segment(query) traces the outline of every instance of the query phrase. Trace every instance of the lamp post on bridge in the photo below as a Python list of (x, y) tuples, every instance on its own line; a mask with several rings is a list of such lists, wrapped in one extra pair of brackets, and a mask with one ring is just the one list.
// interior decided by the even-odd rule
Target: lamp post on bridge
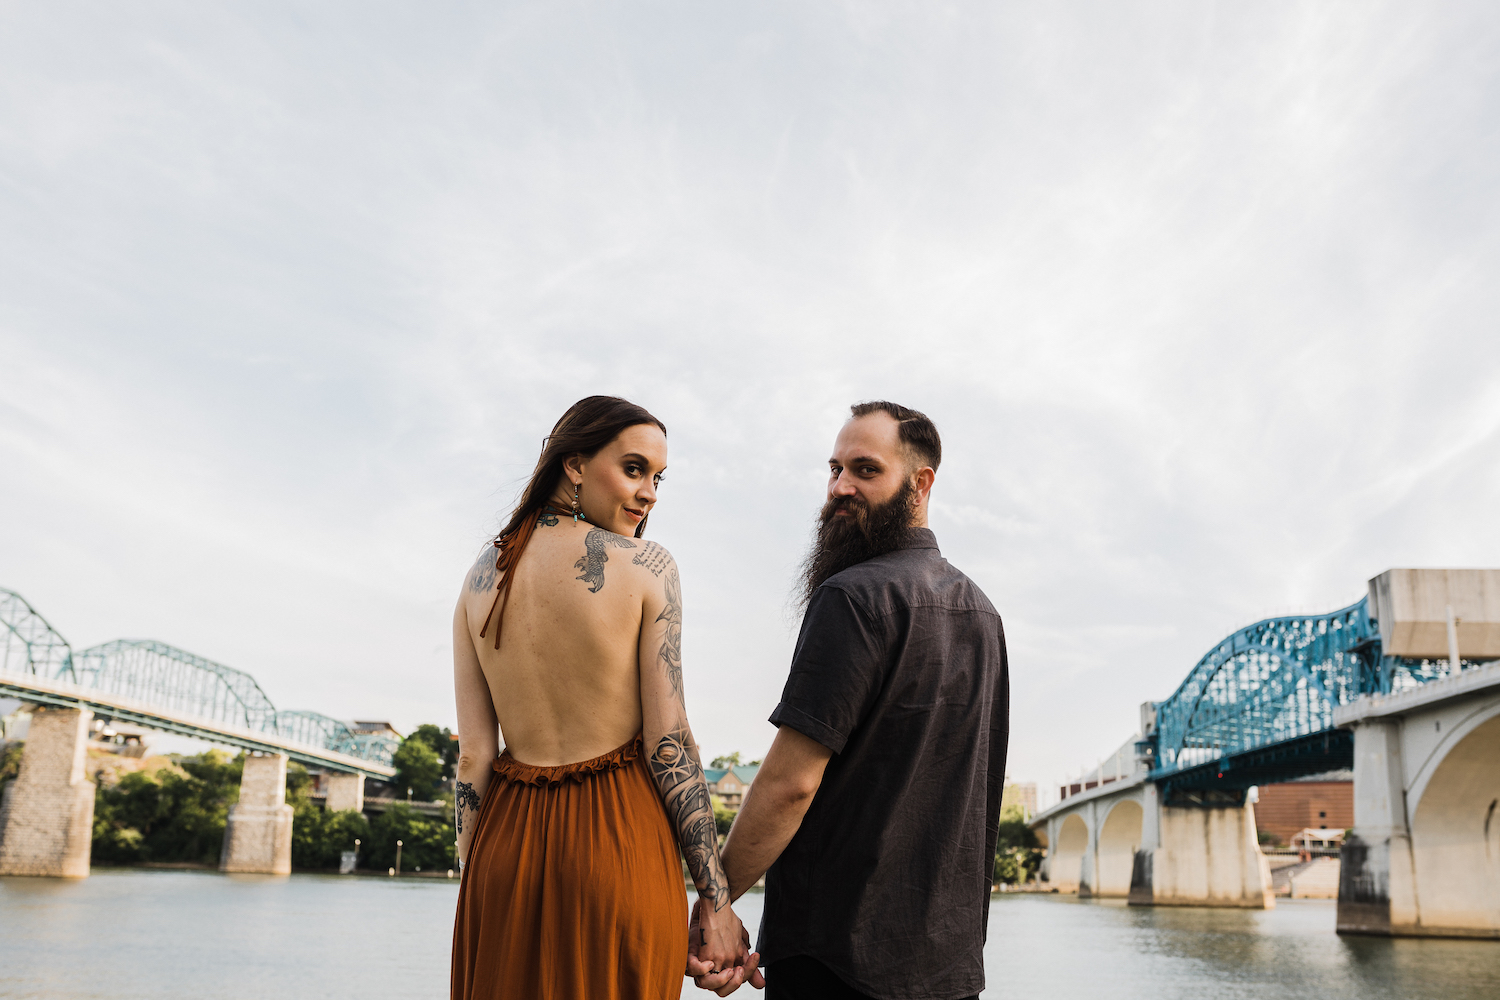
[(396, 874), (399, 874), (401, 867), (401, 858), (403, 843), (399, 838), (396, 842), (397, 848), (397, 853), (395, 870)]

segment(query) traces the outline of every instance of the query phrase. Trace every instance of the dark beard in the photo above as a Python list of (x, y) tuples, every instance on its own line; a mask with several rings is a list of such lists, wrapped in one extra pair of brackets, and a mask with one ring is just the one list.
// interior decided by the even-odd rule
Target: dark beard
[[(907, 481), (891, 499), (878, 506), (869, 506), (855, 497), (831, 497), (821, 511), (814, 545), (803, 563), (801, 602), (805, 605), (824, 581), (845, 569), (900, 547), (911, 527), (915, 510), (916, 491), (913, 482)], [(849, 510), (852, 516), (847, 517), (834, 516), (839, 509)]]

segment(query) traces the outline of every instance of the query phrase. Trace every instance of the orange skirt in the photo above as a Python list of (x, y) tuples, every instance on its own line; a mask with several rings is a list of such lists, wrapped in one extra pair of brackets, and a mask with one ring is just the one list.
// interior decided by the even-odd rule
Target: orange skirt
[(504, 752), (493, 764), (495, 775), (482, 802), (458, 897), (452, 960), (451, 996), (455, 999), (502, 998), (509, 1000), (656, 1000), (680, 998), (688, 949), (686, 890), (676, 840), (643, 756), (640, 736), (623, 747), (587, 762), (551, 767), (526, 766)]

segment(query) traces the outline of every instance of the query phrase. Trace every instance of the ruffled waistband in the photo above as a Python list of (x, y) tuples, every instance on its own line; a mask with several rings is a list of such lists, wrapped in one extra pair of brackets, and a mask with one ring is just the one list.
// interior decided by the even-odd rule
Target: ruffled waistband
[(639, 758), (643, 748), (642, 734), (638, 734), (628, 742), (612, 751), (586, 761), (552, 766), (529, 765), (516, 760), (507, 749), (492, 762), (492, 769), (497, 775), (513, 783), (540, 786), (558, 784), (568, 781), (583, 782), (592, 775), (622, 768)]

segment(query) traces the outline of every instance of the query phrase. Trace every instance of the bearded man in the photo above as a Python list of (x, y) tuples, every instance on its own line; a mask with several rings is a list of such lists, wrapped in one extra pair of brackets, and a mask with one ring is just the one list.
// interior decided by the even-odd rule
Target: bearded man
[(976, 996), (984, 985), (983, 956), (1008, 736), (1008, 668), (1001, 619), (980, 589), (942, 557), (928, 522), (929, 499), (942, 454), (939, 433), (924, 413), (880, 400), (857, 405), (836, 439), (816, 542), (804, 569), (806, 612), (781, 701), (769, 719), (779, 730), (735, 823), (721, 857), (735, 899), (766, 873), (766, 893), (758, 946), (770, 1000), (852, 998), (955, 1000)]

